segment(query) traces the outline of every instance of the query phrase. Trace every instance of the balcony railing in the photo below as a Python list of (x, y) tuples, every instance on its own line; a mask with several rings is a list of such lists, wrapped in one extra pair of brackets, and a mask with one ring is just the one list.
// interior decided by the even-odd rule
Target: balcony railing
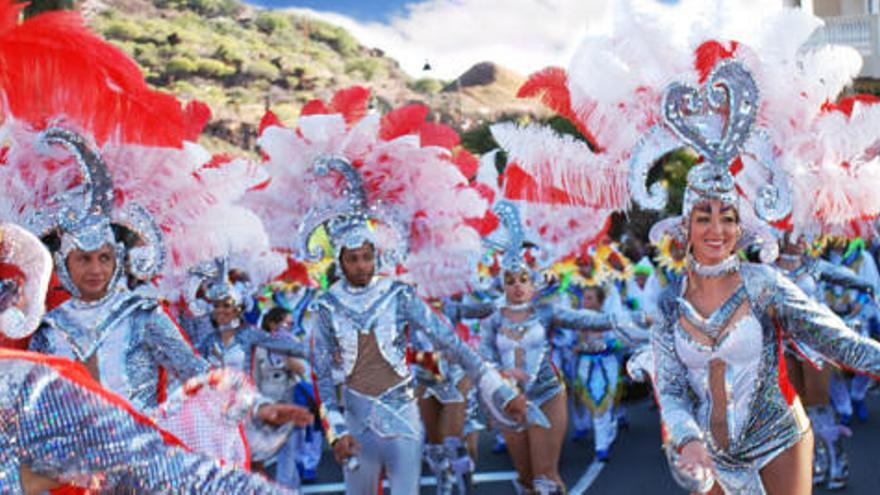
[(817, 30), (806, 44), (810, 46), (818, 46), (829, 44), (847, 45), (856, 49), (862, 56), (864, 60), (861, 77), (880, 78), (880, 15), (870, 14), (845, 16), (824, 18), (825, 25)]

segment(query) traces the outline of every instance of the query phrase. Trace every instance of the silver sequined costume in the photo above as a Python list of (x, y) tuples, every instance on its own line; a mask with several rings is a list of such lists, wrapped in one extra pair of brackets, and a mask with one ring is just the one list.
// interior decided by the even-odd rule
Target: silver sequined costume
[[(498, 410), (515, 397), (516, 392), (502, 383), (498, 374), (455, 334), (415, 293), (412, 287), (390, 279), (376, 277), (365, 287), (353, 287), (344, 279), (336, 283), (316, 300), (312, 307), (314, 344), (313, 365), (317, 378), (316, 387), (326, 413), (327, 436), (330, 443), (344, 435), (351, 433), (361, 446), (359, 457), (360, 468), (346, 471), (346, 493), (373, 495), (378, 484), (380, 469), (385, 466), (393, 494), (417, 493), (421, 463), (423, 430), (414, 394), (413, 378), (406, 362), (407, 331), (422, 331), (442, 353), (458, 360), (481, 389), (492, 397)], [(330, 371), (340, 366), (349, 382), (358, 359), (360, 334), (374, 336), (380, 354), (400, 381), (375, 397), (360, 393), (343, 384), (342, 405), (337, 401), (335, 385)], [(345, 408), (344, 416), (339, 405)]]
[[(705, 325), (734, 325), (715, 346), (706, 346), (694, 340), (678, 320), (683, 317), (693, 324), (693, 316), (683, 299), (671, 300), (674, 294), (665, 293), (664, 312), (669, 317), (653, 328), (653, 344), (655, 357), (657, 393), (663, 421), (667, 428), (672, 448), (679, 448), (691, 440), (704, 441), (715, 464), (717, 480), (726, 493), (749, 494), (765, 494), (759, 474), (760, 469), (786, 449), (798, 442), (809, 427), (802, 408), (792, 395), (787, 398), (779, 382), (779, 338), (774, 318), (788, 335), (807, 344), (832, 362), (872, 374), (880, 374), (880, 344), (863, 338), (853, 332), (828, 309), (807, 296), (781, 273), (768, 266), (743, 264), (741, 271), (743, 283), (740, 289), (705, 321)], [(728, 429), (728, 448), (721, 448), (710, 432), (709, 362), (718, 358), (726, 364), (724, 387), (729, 398), (725, 406)], [(743, 304), (748, 305), (743, 313), (738, 308)], [(745, 313), (733, 323), (733, 316)]]
[[(290, 336), (283, 334), (273, 334), (253, 328), (243, 323), (226, 346), (223, 342), (219, 330), (215, 330), (197, 345), (199, 352), (214, 365), (220, 367), (232, 367), (250, 374), (254, 364), (254, 352), (259, 347), (294, 357), (306, 357), (308, 353), (306, 342), (299, 341)], [(210, 318), (206, 316), (202, 318)]]
[(155, 298), (140, 291), (132, 291), (117, 285), (101, 301), (87, 302), (73, 298), (48, 313), (44, 319), (44, 324), (33, 336), (30, 347), (33, 351), (56, 355), (83, 362), (97, 355), (101, 383), (104, 387), (125, 398), (141, 411), (150, 411), (156, 407), (159, 388), (159, 366), (163, 367), (181, 382), (207, 371), (209, 366), (205, 360), (197, 356), (190, 345), (184, 340), (178, 327)]
[[(805, 257), (802, 263), (793, 270), (785, 270), (780, 268), (787, 277), (791, 280), (808, 296), (820, 303), (824, 303), (824, 296), (822, 292), (823, 284), (859, 290), (865, 292), (873, 292), (870, 283), (863, 279), (847, 268), (830, 263), (820, 258)], [(821, 366), (821, 357), (808, 346), (802, 343), (798, 343), (797, 356), (802, 355), (814, 363)]]
[[(459, 403), (467, 400), (459, 390), (459, 383), (467, 376), (463, 367), (440, 353), (437, 365), (442, 376), (436, 377), (434, 373), (420, 366), (414, 366), (418, 383), (424, 387), (423, 398), (434, 397), (441, 403)], [(494, 303), (465, 303), (448, 300), (443, 303), (442, 311), (454, 327), (464, 320), (482, 319), (490, 315), (495, 309)], [(411, 337), (419, 351), (432, 352), (436, 350), (432, 344), (431, 337), (422, 332), (417, 332)]]
[(19, 471), (24, 464), (39, 475), (95, 490), (100, 493), (131, 494), (186, 494), (197, 493), (254, 494), (278, 494), (287, 492), (262, 478), (231, 467), (224, 467), (217, 461), (166, 443), (161, 434), (144, 419), (111, 402), (106, 393), (93, 391), (64, 376), (55, 367), (60, 364), (39, 364), (43, 357), (27, 358), (28, 353), (10, 353), (0, 350), (0, 494), (23, 494)]
[(500, 308), (484, 321), (481, 326), (481, 352), (500, 369), (520, 368), (530, 377), (526, 383), (521, 383), (528, 402), (528, 423), (550, 428), (549, 421), (540, 409), (542, 404), (563, 390), (563, 385), (551, 361), (551, 349), (548, 337), (549, 329), (554, 326), (577, 330), (595, 330), (610, 329), (615, 325), (609, 316), (586, 309), (577, 310), (543, 304), (533, 306), (532, 315), (520, 322), (514, 322), (506, 318)]

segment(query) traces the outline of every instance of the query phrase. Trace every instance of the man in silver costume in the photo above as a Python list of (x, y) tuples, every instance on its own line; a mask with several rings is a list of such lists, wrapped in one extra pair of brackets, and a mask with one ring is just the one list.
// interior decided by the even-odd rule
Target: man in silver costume
[[(338, 461), (344, 461), (357, 454), (359, 466), (345, 471), (347, 494), (372, 494), (379, 482), (380, 471), (384, 467), (391, 484), (392, 493), (416, 493), (418, 489), (423, 438), (423, 429), (415, 399), (413, 379), (405, 361), (406, 327), (424, 332), (443, 353), (458, 361), (499, 410), (504, 410), (515, 416), (524, 404), (516, 402), (516, 392), (502, 382), (497, 372), (483, 361), (478, 354), (459, 339), (443, 320), (405, 284), (375, 275), (375, 254), (373, 245), (366, 241), (359, 247), (342, 249), (339, 258), (344, 277), (318, 298), (313, 307), (315, 348), (313, 362), (317, 379), (316, 386), (326, 414), (327, 435)], [(336, 390), (330, 375), (331, 368), (341, 365), (346, 374), (341, 405), (336, 399)], [(345, 407), (344, 415), (339, 409), (340, 405)]]
[[(338, 461), (345, 464), (346, 493), (355, 495), (375, 493), (383, 467), (390, 482), (392, 493), (400, 495), (418, 493), (424, 435), (414, 391), (414, 380), (406, 361), (408, 332), (423, 332), (437, 349), (462, 365), (490, 408), (499, 413), (503, 411), (518, 420), (525, 416), (525, 399), (503, 381), (499, 373), (458, 337), (445, 321), (417, 296), (413, 287), (392, 279), (376, 275), (378, 255), (370, 225), (365, 194), (356, 196), (349, 211), (335, 214), (324, 223), (343, 276), (315, 301), (311, 308), (314, 344), (312, 363), (316, 377), (316, 388), (326, 435)], [(363, 192), (358, 172), (345, 160), (335, 158), (319, 164), (343, 176), (354, 191)], [(341, 368), (345, 375), (340, 401), (332, 375), (333, 368)]]
[[(0, 494), (40, 493), (64, 483), (101, 492), (124, 493), (192, 493), (196, 492), (272, 494), (285, 492), (261, 478), (232, 467), (223, 467), (215, 460), (189, 451), (171, 436), (155, 428), (150, 420), (136, 412), (123, 400), (101, 389), (81, 366), (65, 359), (27, 352), (0, 349)], [(40, 321), (52, 267), (51, 257), (36, 237), (18, 226), (3, 223), (0, 227), (0, 263), (3, 267), (0, 286), (0, 335), (16, 339), (26, 338)]]
[(89, 149), (81, 136), (60, 129), (51, 129), (44, 134), (46, 142), (65, 146), (79, 159), (84, 179), (88, 209), (71, 219), (59, 215), (40, 229), (49, 235), (60, 236), (60, 245), (54, 245), (56, 270), (62, 285), (73, 297), (45, 315), (44, 324), (31, 339), (30, 350), (57, 355), (84, 363), (94, 378), (106, 388), (129, 400), (138, 410), (147, 411), (158, 407), (160, 391), (159, 366), (181, 381), (208, 371), (208, 363), (196, 355), (155, 295), (149, 292), (149, 285), (143, 285), (134, 290), (128, 288), (128, 276), (133, 275), (144, 281), (160, 271), (163, 260), (162, 247), (157, 245), (126, 246), (121, 232), (123, 226), (141, 240), (149, 239), (155, 227), (146, 213), (138, 218), (119, 219), (123, 212), (113, 210), (113, 184), (106, 165), (94, 150)]
[[(95, 150), (90, 149), (82, 137), (67, 130), (52, 128), (43, 133), (44, 142), (63, 146), (73, 153), (82, 169), (85, 201), (77, 194), (64, 197), (68, 200), (64, 207), (34, 220), (34, 227), (48, 236), (61, 237), (54, 256), (57, 275), (72, 297), (45, 315), (43, 324), (31, 339), (30, 350), (60, 356), (83, 363), (92, 375), (102, 386), (126, 399), (139, 411), (150, 413), (158, 407), (163, 391), (160, 367), (180, 383), (209, 371), (210, 364), (197, 355), (148, 283), (129, 290), (129, 278), (146, 282), (160, 272), (164, 257), (160, 234), (147, 211), (136, 207), (113, 211), (113, 184), (107, 166)], [(295, 412), (288, 407), (260, 398), (253, 410), (261, 419), (272, 422), (283, 422)], [(86, 204), (77, 212), (77, 204)]]

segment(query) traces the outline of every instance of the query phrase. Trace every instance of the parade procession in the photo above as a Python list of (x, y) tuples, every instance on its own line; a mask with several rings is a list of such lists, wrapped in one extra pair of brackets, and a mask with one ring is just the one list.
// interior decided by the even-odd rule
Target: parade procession
[[(394, 99), (366, 61), (386, 60), (380, 50), (354, 46), (333, 25), (236, 1), (119, 0), (0, 3), (0, 494), (280, 494), (343, 493), (355, 495), (622, 494), (805, 495), (880, 493), (878, 466), (880, 395), (880, 87), (869, 77), (875, 50), (829, 34), (858, 2), (715, 0), (603, 0), (608, 18), (578, 31), (564, 62), (546, 61), (512, 87), (523, 115), (483, 105), (473, 118), (464, 101), (472, 81), (463, 77), (441, 89), (408, 78), (406, 97)], [(393, 23), (437, 9), (534, 2), (412, 1)], [(273, 45), (303, 26), (308, 60), (288, 73), (295, 56)], [(318, 69), (330, 45), (360, 61)], [(247, 119), (232, 134), (227, 103)], [(443, 36), (468, 38), (469, 20)], [(880, 4), (868, 0), (867, 8), (880, 25)], [(187, 27), (171, 32), (156, 28), (166, 21)]]

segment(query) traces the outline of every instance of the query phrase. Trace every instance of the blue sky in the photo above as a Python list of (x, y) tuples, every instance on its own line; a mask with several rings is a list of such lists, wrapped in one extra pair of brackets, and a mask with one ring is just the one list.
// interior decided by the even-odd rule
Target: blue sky
[(372, 22), (387, 22), (394, 14), (403, 14), (405, 3), (419, 3), (412, 0), (247, 0), (248, 3), (273, 8), (284, 8), (295, 7), (306, 8), (321, 11), (332, 11), (361, 21)]
[[(425, 0), (246, 0), (252, 4), (272, 8), (286, 8), (295, 7), (334, 12), (365, 22), (387, 22), (392, 16), (405, 14), (405, 4), (424, 3)], [(679, 0), (655, 0), (661, 3), (674, 4)]]

